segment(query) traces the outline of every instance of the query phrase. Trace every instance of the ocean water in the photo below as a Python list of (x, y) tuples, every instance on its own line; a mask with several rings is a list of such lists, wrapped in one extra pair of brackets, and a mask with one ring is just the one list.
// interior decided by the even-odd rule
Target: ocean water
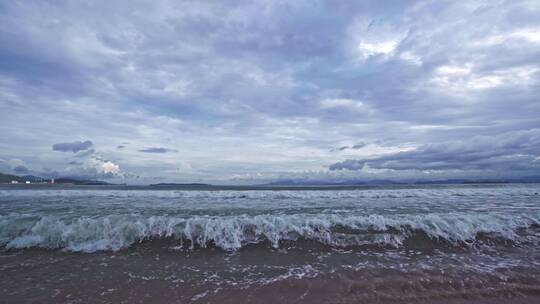
[(451, 303), (493, 301), (503, 299), (517, 302), (540, 298), (540, 184), (500, 184), (496, 185), (444, 185), (365, 187), (337, 189), (283, 190), (177, 190), (61, 188), (57, 187), (26, 189), (5, 186), (0, 189), (0, 247), (1, 296), (6, 302), (95, 303), (121, 302), (130, 303), (237, 303), (241, 302), (260, 303), (407, 303), (432, 302)]

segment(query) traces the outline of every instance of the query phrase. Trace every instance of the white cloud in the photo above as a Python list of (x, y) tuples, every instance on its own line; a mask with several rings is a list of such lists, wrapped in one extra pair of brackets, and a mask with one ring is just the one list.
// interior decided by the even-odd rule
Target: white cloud
[(358, 49), (363, 57), (367, 58), (368, 57), (378, 55), (388, 55), (394, 52), (398, 44), (398, 41), (394, 40), (375, 42), (365, 41), (361, 40), (358, 46)]
[(389, 22), (376, 19), (369, 19), (359, 18), (348, 27), (347, 31), (349, 42), (348, 46), (350, 49), (351, 55), (357, 60), (363, 61), (374, 56), (382, 56), (385, 58), (391, 57), (395, 54), (396, 50), (407, 34), (407, 28), (398, 26), (394, 22)]
[(435, 70), (434, 75), (430, 81), (445, 90), (459, 95), (468, 90), (483, 90), (505, 86), (519, 87), (529, 85), (537, 81), (533, 75), (540, 70), (536, 65), (530, 65), (507, 68), (484, 72), (479, 72), (475, 71), (472, 64), (465, 64), (463, 65), (447, 65), (439, 67)]
[(108, 161), (101, 164), (101, 168), (102, 172), (106, 174), (108, 173), (115, 174), (119, 173), (120, 169), (118, 165), (113, 163), (109, 161)]
[(95, 169), (98, 174), (115, 175), (119, 173), (120, 169), (119, 165), (116, 164), (110, 161), (107, 161), (95, 158), (91, 158), (89, 161), (89, 165), (93, 168)]
[(368, 157), (379, 156), (388, 154), (392, 154), (402, 152), (412, 151), (416, 149), (416, 147), (407, 145), (393, 146), (383, 146), (375, 144), (369, 144), (359, 149), (348, 149), (341, 151), (343, 156), (348, 157)]
[(340, 108), (345, 108), (358, 110), (363, 108), (364, 107), (364, 103), (362, 101), (358, 100), (343, 98), (328, 98), (324, 99), (322, 99), (319, 103), (321, 108), (325, 109)]
[(422, 64), (422, 60), (420, 56), (413, 52), (409, 51), (403, 51), (399, 56), (401, 59), (407, 62), (411, 63), (415, 65), (420, 65)]
[(483, 39), (478, 40), (471, 43), (472, 46), (483, 47), (493, 46), (497, 45), (511, 42), (511, 40), (516, 40), (516, 42), (520, 43), (526, 42), (536, 44), (540, 44), (540, 28), (522, 28), (513, 31), (498, 33), (490, 35)]

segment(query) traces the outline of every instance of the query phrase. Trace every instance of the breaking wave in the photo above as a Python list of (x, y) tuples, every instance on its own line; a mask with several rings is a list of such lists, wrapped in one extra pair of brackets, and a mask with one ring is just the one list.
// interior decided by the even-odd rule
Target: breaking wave
[(285, 242), (308, 240), (334, 247), (369, 246), (399, 248), (403, 247), (450, 246), (470, 247), (479, 244), (501, 243), (515, 245), (536, 242), (540, 239), (540, 215), (472, 214), (441, 214), (411, 215), (393, 216), (389, 215), (351, 216), (332, 214), (259, 215), (255, 216), (240, 215), (232, 216), (179, 218), (167, 216), (113, 215), (94, 217), (82, 217), (71, 220), (54, 216), (44, 217), (21, 214), (0, 215), (0, 244), (7, 248), (26, 248), (37, 247), (82, 252), (91, 252), (107, 250), (117, 251), (147, 240), (170, 238), (175, 240), (177, 246), (194, 249), (214, 246), (227, 251), (236, 251), (249, 244), (268, 243), (274, 248), (278, 248)]

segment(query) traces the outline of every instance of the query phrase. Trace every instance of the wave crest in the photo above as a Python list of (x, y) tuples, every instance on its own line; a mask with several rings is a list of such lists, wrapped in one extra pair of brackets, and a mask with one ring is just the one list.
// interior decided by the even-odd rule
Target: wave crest
[(304, 239), (335, 247), (362, 246), (382, 246), (399, 247), (411, 245), (414, 240), (421, 242), (444, 243), (456, 246), (469, 246), (484, 238), (501, 240), (516, 243), (536, 241), (538, 234), (534, 230), (540, 226), (540, 217), (529, 215), (525, 216), (490, 214), (467, 215), (463, 214), (437, 214), (401, 216), (376, 215), (360, 216), (346, 216), (335, 214), (307, 215), (309, 214), (205, 217), (182, 218), (166, 216), (114, 215), (95, 217), (84, 217), (71, 220), (64, 218), (12, 214), (0, 217), (0, 243), (7, 248), (24, 248), (37, 247), (86, 252), (106, 250), (117, 251), (148, 239), (175, 238), (179, 245), (193, 249), (203, 247), (215, 246), (228, 251), (238, 250), (246, 245), (264, 242), (269, 242), (274, 248), (278, 248), (282, 242)]

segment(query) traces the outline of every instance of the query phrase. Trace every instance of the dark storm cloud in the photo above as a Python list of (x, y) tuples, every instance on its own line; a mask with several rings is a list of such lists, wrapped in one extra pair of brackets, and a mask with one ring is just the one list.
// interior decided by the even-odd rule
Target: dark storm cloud
[(23, 166), (17, 166), (12, 170), (17, 174), (26, 174), (30, 172), (30, 171), (27, 167)]
[(360, 149), (366, 146), (368, 144), (364, 143), (359, 143), (354, 145), (350, 148), (353, 149)]
[(415, 150), (367, 159), (350, 159), (330, 165), (330, 170), (362, 170), (367, 164), (370, 168), (381, 169), (404, 170), (484, 170), (521, 171), (525, 173), (540, 173), (540, 128), (531, 130), (510, 132), (493, 136), (477, 136), (468, 140), (443, 142), (424, 145)]
[(93, 146), (93, 145), (92, 141), (88, 140), (84, 141), (77, 141), (65, 143), (61, 143), (55, 144), (51, 148), (55, 151), (68, 152), (78, 153), (76, 152), (87, 150), (91, 147)]
[(178, 151), (174, 149), (170, 149), (161, 147), (150, 147), (148, 148), (147, 148), (139, 150), (139, 152), (148, 153), (154, 153), (161, 154), (173, 152), (178, 152)]
[(348, 149), (356, 150), (361, 149), (368, 145), (369, 144), (361, 142), (351, 146), (342, 146), (338, 148), (329, 150), (332, 152), (335, 151), (341, 151), (350, 150)]

